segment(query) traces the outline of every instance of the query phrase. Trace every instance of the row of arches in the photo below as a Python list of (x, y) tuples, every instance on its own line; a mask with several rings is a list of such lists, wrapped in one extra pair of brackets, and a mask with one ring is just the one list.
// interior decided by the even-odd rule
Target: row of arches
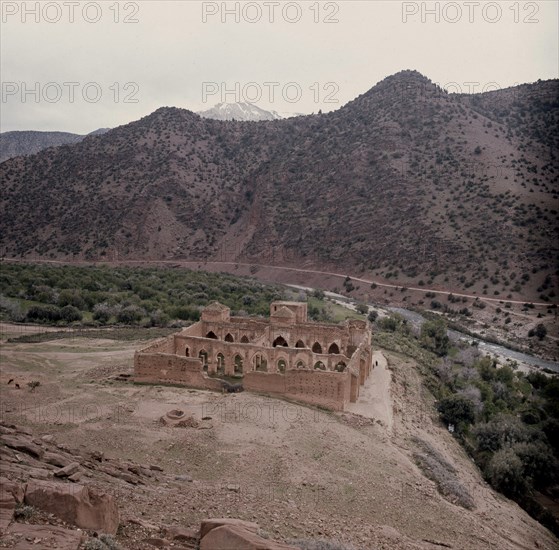
[[(233, 335), (231, 333), (227, 333), (224, 338), (225, 343), (226, 342), (233, 343), (235, 342)], [(213, 331), (209, 331), (206, 335), (205, 337), (211, 339), (220, 340), (217, 336)], [(245, 335), (243, 335), (240, 340), (241, 343), (249, 343), (249, 338)]]
[[(290, 347), (288, 341), (282, 336), (277, 336), (272, 343), (272, 347)], [(328, 354), (340, 354), (340, 347), (335, 341), (328, 346), (327, 351)], [(323, 346), (318, 342), (314, 342), (310, 349), (315, 353), (318, 354), (323, 354)], [(227, 333), (224, 338), (225, 342), (231, 343), (235, 342), (234, 338), (231, 333)], [(214, 331), (210, 331), (206, 334), (206, 338), (218, 340), (218, 338)], [(307, 348), (306, 344), (300, 339), (295, 344), (294, 348)], [(249, 343), (249, 338), (245, 335), (240, 338), (240, 343)]]
[[(273, 341), (272, 346), (275, 347), (289, 347), (288, 343), (283, 336), (279, 336)], [(328, 347), (327, 352), (329, 354), (340, 354), (340, 349), (337, 343), (334, 342)], [(323, 354), (323, 348), (319, 342), (316, 342), (312, 345), (311, 349), (314, 353), (319, 354)], [(295, 344), (294, 348), (305, 348), (307, 347), (302, 340), (298, 340)]]
[[(268, 367), (268, 360), (263, 354), (257, 353), (252, 357), (252, 370), (259, 372), (269, 372)], [(245, 368), (243, 357), (239, 354), (233, 355), (233, 374), (241, 377), (244, 373)], [(226, 375), (226, 364), (225, 355), (220, 352), (215, 355), (216, 365), (216, 375)], [(295, 368), (300, 369), (304, 369), (311, 368), (325, 371), (328, 370), (324, 362), (319, 360), (312, 365), (307, 365), (304, 361), (300, 360), (295, 363)], [(209, 355), (207, 351), (203, 349), (198, 352), (198, 357), (202, 362), (204, 372), (208, 372), (209, 366)], [(284, 358), (279, 358), (276, 363), (276, 372), (284, 374), (288, 367), (288, 361)], [(346, 362), (340, 361), (333, 366), (334, 372), (344, 372), (347, 367)], [(185, 353), (185, 357), (190, 357), (190, 349), (186, 346)]]

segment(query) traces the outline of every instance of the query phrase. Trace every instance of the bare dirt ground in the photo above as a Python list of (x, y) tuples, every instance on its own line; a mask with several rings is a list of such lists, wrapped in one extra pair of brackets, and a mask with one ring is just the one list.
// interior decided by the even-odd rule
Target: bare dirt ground
[[(1, 419), (31, 428), (36, 435), (53, 434), (58, 442), (80, 451), (102, 450), (107, 457), (158, 465), (174, 480), (132, 485), (123, 480), (108, 482), (105, 488), (118, 499), (123, 527), (117, 539), (124, 547), (136, 550), (144, 547), (129, 540), (131, 527), (127, 520), (133, 517), (157, 525), (174, 523), (197, 529), (201, 520), (208, 517), (234, 517), (255, 521), (275, 539), (324, 538), (342, 541), (362, 550), (383, 549), (556, 549), (559, 541), (512, 502), (491, 491), (463, 450), (433, 415), (432, 398), (422, 387), (421, 377), (412, 360), (387, 352), (374, 354), (379, 363), (363, 390), (355, 411), (336, 414), (249, 393), (223, 394), (173, 387), (140, 385), (114, 380), (115, 374), (132, 372), (133, 352), (144, 343), (78, 338), (30, 344), (1, 343), (0, 386)], [(473, 498), (474, 508), (470, 511), (441, 496), (433, 482), (426, 478), (413, 460), (417, 437), (430, 444), (456, 468), (458, 478)], [(198, 421), (198, 427), (177, 428), (161, 425), (160, 418), (171, 409), (181, 409)], [(42, 383), (33, 392), (24, 384), (33, 379)], [(20, 389), (6, 383), (13, 377)]]
[(347, 406), (348, 412), (370, 418), (375, 420), (392, 432), (393, 422), (392, 400), (390, 392), (390, 385), (391, 375), (388, 369), (387, 360), (381, 351), (378, 350), (373, 353), (373, 362), (374, 366), (369, 377), (365, 383), (360, 389), (360, 394), (356, 403), (352, 403)]

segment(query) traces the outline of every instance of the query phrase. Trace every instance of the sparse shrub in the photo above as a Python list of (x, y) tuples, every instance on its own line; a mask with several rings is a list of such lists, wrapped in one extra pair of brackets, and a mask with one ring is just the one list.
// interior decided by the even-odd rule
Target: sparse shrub
[(448, 462), (442, 454), (429, 443), (414, 436), (413, 440), (419, 448), (421, 452), (414, 452), (413, 455), (415, 461), (427, 477), (436, 483), (439, 493), (450, 501), (468, 509), (474, 509), (474, 501), (471, 495), (461, 482), (458, 477), (457, 471), (452, 464)]
[(117, 543), (111, 535), (105, 534), (101, 534), (96, 538), (91, 538), (87, 540), (83, 547), (86, 550), (121, 550), (122, 547)]
[(15, 509), (14, 516), (16, 520), (28, 521), (33, 518), (36, 513), (36, 511), (34, 507), (22, 504), (18, 504)]
[(539, 340), (543, 340), (547, 334), (547, 328), (541, 323), (539, 323), (536, 327), (534, 332), (535, 336), (537, 336)]
[(31, 381), (27, 383), (28, 387), (30, 388), (30, 392), (33, 392), (36, 388), (40, 386), (40, 381), (36, 381), (35, 379), (35, 381)]

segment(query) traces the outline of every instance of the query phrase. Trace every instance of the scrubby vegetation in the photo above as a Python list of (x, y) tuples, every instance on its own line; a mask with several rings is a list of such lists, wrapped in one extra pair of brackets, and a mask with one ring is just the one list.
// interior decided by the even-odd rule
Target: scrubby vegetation
[[(555, 533), (559, 535), (559, 524), (556, 518), (538, 502), (541, 495), (557, 500), (559, 476), (559, 376), (537, 372), (526, 374), (516, 369), (514, 364), (501, 365), (494, 359), (480, 353), (477, 347), (449, 341), (442, 321), (426, 321), (420, 330), (413, 327), (400, 316), (395, 315), (377, 321), (376, 344), (413, 357), (422, 368), (426, 385), (435, 396), (441, 420), (451, 429), (478, 466), (489, 483), (497, 490), (516, 501), (532, 515)], [(415, 459), (429, 477), (435, 481), (443, 496), (453, 470), (447, 467), (420, 442), (421, 453), (416, 453)]]
[(85, 267), (20, 264), (4, 264), (0, 275), (2, 298), (0, 302), (0, 314), (2, 319), (18, 322), (23, 321), (61, 326), (81, 322), (94, 326), (117, 325), (151, 327), (164, 327), (185, 321), (195, 321), (199, 319), (200, 307), (217, 300), (230, 307), (233, 313), (268, 315), (270, 301), (283, 298), (284, 290), (279, 287), (262, 284), (252, 279), (178, 269)]

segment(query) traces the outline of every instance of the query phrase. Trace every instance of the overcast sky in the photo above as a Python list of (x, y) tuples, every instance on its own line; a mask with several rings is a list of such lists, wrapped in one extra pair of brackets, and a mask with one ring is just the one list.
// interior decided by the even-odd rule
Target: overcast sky
[(199, 110), (208, 108), (221, 101), (253, 101), (263, 108), (286, 112), (309, 113), (336, 109), (371, 88), (380, 80), (403, 69), (415, 69), (451, 91), (480, 91), (558, 77), (558, 1), (522, 1), (410, 2), (376, 0), (324, 2), (310, 1), (215, 2), (185, 1), (10, 2), (2, 0), (1, 59), (2, 100), (1, 130), (53, 130), (86, 133), (100, 127), (113, 127), (135, 120), (164, 105)]

